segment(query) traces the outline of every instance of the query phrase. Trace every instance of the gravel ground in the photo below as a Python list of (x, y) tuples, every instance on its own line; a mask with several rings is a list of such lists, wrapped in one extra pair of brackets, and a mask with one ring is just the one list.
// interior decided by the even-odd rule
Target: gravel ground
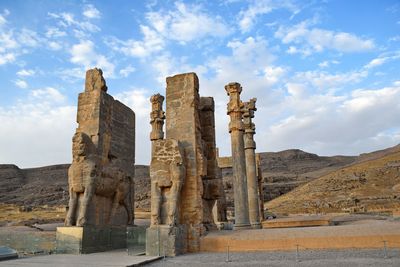
[(230, 261), (227, 263), (227, 253), (202, 253), (188, 254), (180, 256), (168, 258), (145, 265), (148, 266), (272, 266), (281, 267), (286, 266), (333, 267), (345, 267), (349, 266), (354, 267), (374, 266), (385, 267), (400, 267), (400, 249), (387, 249), (387, 259), (383, 250), (371, 249), (367, 250), (307, 250), (299, 251), (298, 260), (296, 260), (296, 252), (238, 252), (230, 253)]

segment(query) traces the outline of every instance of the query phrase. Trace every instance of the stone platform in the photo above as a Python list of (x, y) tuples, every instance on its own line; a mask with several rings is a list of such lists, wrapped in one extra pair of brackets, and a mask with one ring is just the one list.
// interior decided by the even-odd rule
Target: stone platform
[(0, 261), (5, 260), (11, 259), (15, 259), (18, 258), (18, 254), (17, 251), (11, 248), (4, 246), (0, 246)]
[(57, 227), (56, 240), (56, 254), (83, 254), (99, 252), (125, 248), (127, 248), (127, 245), (131, 247), (137, 243), (144, 243), (143, 239), (144, 237), (144, 227), (137, 226), (135, 227), (96, 227), (87, 226), (83, 227)]
[(200, 250), (204, 252), (225, 252), (229, 246), (230, 251), (266, 251), (289, 250), (296, 250), (297, 246), (302, 249), (338, 249), (361, 248), (383, 248), (385, 240), (387, 248), (400, 248), (400, 221), (378, 221), (369, 220), (367, 221), (361, 221), (343, 225), (331, 226), (307, 227), (286, 228), (278, 229), (278, 228), (254, 230), (226, 231), (220, 231), (212, 232), (201, 239)]
[(160, 259), (158, 256), (129, 256), (125, 250), (112, 251), (82, 255), (58, 254), (16, 259), (14, 260), (0, 261), (0, 267), (38, 267), (48, 267), (52, 266), (63, 267), (68, 267), (72, 266), (77, 267), (110, 267), (133, 266), (141, 266), (146, 263)]
[(262, 228), (284, 228), (299, 227), (322, 226), (326, 226), (333, 225), (332, 218), (331, 216), (323, 216), (314, 215), (310, 216), (299, 216), (286, 218), (282, 218), (270, 220), (263, 221), (262, 224)]

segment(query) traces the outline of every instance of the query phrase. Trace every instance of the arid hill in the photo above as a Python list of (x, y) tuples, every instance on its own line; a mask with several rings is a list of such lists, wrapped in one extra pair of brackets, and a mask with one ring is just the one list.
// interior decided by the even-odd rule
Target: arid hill
[[(64, 164), (35, 168), (21, 169), (15, 165), (7, 164), (0, 164), (0, 203), (10, 204), (14, 204), (18, 206), (35, 207), (46, 205), (52, 206), (67, 205), (69, 197), (68, 188), (68, 169), (71, 164)], [(137, 207), (146, 206), (150, 207), (150, 183), (148, 166), (136, 165), (135, 170), (136, 175), (135, 180), (135, 203)]]
[[(297, 187), (333, 171), (341, 168), (356, 161), (358, 157), (350, 156), (337, 156), (327, 157), (305, 152), (297, 149), (292, 149), (279, 152), (269, 152), (259, 153), (260, 157), (261, 169), (263, 180), (263, 187), (264, 199), (267, 201), (273, 199), (290, 191)], [(219, 165), (222, 169), (225, 190), (228, 206), (233, 213), (233, 180), (231, 162), (230, 157), (221, 157), (219, 160)]]
[[(264, 184), (264, 196), (266, 200), (270, 200), (285, 194), (297, 187), (305, 184), (331, 172), (358, 162), (375, 159), (394, 152), (400, 150), (400, 146), (396, 146), (391, 148), (361, 155), (357, 157), (341, 156), (323, 157), (295, 149), (278, 152), (272, 152), (260, 153), (261, 166)], [(21, 169), (14, 165), (0, 165), (0, 203), (14, 204), (20, 206), (33, 207), (47, 205), (52, 206), (67, 205), (68, 199), (67, 173), (69, 164), (56, 165), (37, 168)], [(145, 165), (136, 165), (135, 170), (135, 207), (149, 211), (150, 207), (150, 190), (149, 167)], [(229, 158), (221, 158), (220, 163), (224, 163), (222, 170), (226, 195), (229, 203), (233, 207), (233, 198), (232, 169), (229, 164)]]
[(388, 149), (361, 155), (356, 163), (325, 175), (267, 203), (266, 206), (270, 211), (278, 213), (300, 213), (343, 212), (389, 212), (393, 210), (400, 209), (400, 147), (396, 146)]

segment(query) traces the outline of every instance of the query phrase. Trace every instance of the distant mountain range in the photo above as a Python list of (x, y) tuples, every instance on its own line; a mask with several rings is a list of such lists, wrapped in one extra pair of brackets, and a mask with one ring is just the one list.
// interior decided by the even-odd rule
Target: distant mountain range
[[(330, 206), (326, 202), (327, 194), (315, 194), (314, 200), (307, 204), (302, 204), (312, 194), (306, 190), (306, 185), (313, 188), (320, 185), (321, 189), (316, 191), (338, 192), (333, 194), (331, 202), (335, 202), (334, 198), (347, 199), (347, 202), (340, 200), (339, 208), (321, 209), (334, 211), (354, 208), (353, 202), (361, 203), (363, 198), (357, 199), (358, 195), (350, 196), (347, 187), (349, 176), (346, 171), (357, 166), (362, 174), (364, 169), (369, 177), (371, 162), (383, 158), (389, 162), (394, 162), (395, 158), (386, 159), (387, 156), (394, 157), (400, 153), (400, 146), (355, 156), (339, 156), (325, 157), (295, 149), (278, 152), (265, 152), (260, 154), (264, 196), (266, 201), (277, 199), (267, 204), (272, 211), (293, 212), (297, 211), (314, 212), (319, 207)], [(21, 169), (14, 165), (0, 165), (0, 203), (16, 204), (20, 206), (67, 205), (68, 199), (68, 184), (67, 173), (69, 164), (62, 164), (37, 168)], [(135, 183), (135, 207), (141, 209), (150, 210), (150, 182), (148, 166), (139, 165), (134, 167), (136, 172)], [(229, 205), (233, 208), (233, 196), (232, 169), (229, 165), (229, 158), (220, 158), (225, 190)], [(311, 184), (325, 178), (335, 174), (335, 183), (340, 191), (330, 191), (328, 185)], [(398, 167), (384, 167), (378, 164), (379, 170), (389, 168), (393, 174), (390, 179), (396, 182), (400, 174)], [(377, 187), (376, 191), (370, 190), (372, 198), (380, 193), (381, 187)], [(399, 200), (395, 198), (397, 193), (391, 193), (394, 203)], [(384, 174), (376, 179), (387, 179)], [(372, 180), (377, 185), (377, 181), (370, 178), (366, 181)], [(299, 209), (304, 205), (308, 208)], [(291, 211), (290, 206), (296, 207)], [(391, 187), (391, 183), (384, 183)], [(359, 209), (364, 209), (359, 205)], [(385, 191), (387, 195), (389, 191)]]

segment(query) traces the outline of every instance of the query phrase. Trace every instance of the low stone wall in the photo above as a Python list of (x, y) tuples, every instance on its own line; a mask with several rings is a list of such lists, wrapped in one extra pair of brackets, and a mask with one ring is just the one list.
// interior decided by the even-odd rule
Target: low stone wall
[(229, 251), (268, 251), (306, 249), (320, 249), (381, 248), (385, 245), (389, 248), (400, 248), (400, 222), (391, 222), (385, 221), (379, 222), (376, 221), (368, 223), (351, 225), (308, 227), (275, 229), (231, 231), (223, 231), (211, 233), (201, 239), (201, 247), (200, 251), (207, 252), (226, 252), (229, 245)]
[(42, 232), (36, 231), (19, 231), (21, 232), (13, 231), (0, 231), (0, 246), (6, 246), (17, 250), (19, 254), (41, 254), (39, 253), (49, 254), (54, 253), (56, 249), (56, 233), (52, 231), (47, 232), (47, 231)]

